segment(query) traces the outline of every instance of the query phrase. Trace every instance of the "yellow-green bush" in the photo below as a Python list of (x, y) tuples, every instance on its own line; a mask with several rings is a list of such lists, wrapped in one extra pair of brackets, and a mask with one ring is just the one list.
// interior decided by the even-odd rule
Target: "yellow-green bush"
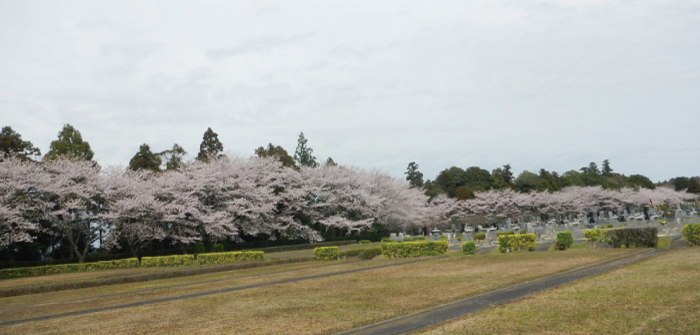
[(475, 242), (471, 241), (466, 242), (462, 243), (462, 250), (463, 254), (468, 255), (470, 255), (475, 254), (476, 248)]
[(221, 264), (245, 261), (256, 260), (264, 260), (264, 252), (260, 251), (245, 251), (243, 252), (231, 252), (213, 253), (201, 254), (197, 255), (196, 259), (200, 265), (209, 264)]
[(172, 256), (150, 257), (143, 257), (141, 260), (141, 267), (149, 267), (172, 266), (188, 266), (194, 264), (194, 255), (170, 255)]
[(502, 235), (498, 237), (498, 241), (499, 245), (498, 250), (503, 253), (509, 251), (514, 252), (527, 251), (531, 251), (535, 249), (536, 245), (536, 238), (535, 234), (522, 234), (520, 235)]
[(584, 231), (584, 236), (590, 244), (591, 243), (596, 243), (600, 241), (602, 239), (603, 235), (600, 229), (589, 229)]
[(339, 248), (337, 247), (320, 247), (314, 249), (314, 255), (317, 261), (318, 260), (337, 260), (339, 256)]
[(446, 254), (449, 246), (448, 241), (437, 241), (433, 242), (418, 242), (396, 243), (382, 243), (381, 248), (383, 255), (388, 258), (405, 258), (418, 257), (426, 255), (431, 256)]
[(700, 246), (700, 223), (695, 224), (688, 224), (684, 225), (681, 231), (684, 237), (689, 243), (690, 245), (695, 246)]

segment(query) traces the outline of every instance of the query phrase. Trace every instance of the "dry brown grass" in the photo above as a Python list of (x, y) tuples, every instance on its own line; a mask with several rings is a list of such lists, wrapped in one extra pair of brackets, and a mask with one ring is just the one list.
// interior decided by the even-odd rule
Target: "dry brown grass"
[[(624, 254), (623, 250), (583, 250), (563, 253), (532, 253), (473, 256), (455, 256), (424, 262), (312, 280), (291, 283), (143, 306), (23, 324), (0, 328), (0, 332), (17, 333), (63, 332), (68, 333), (142, 333), (181, 334), (211, 332), (270, 334), (290, 333), (301, 334), (325, 334), (357, 327), (475, 295)], [(67, 302), (52, 305), (51, 310), (41, 311), (57, 313), (76, 307)], [(360, 264), (378, 265), (397, 260), (366, 261)], [(115, 303), (97, 299), (93, 302), (96, 306)], [(256, 280), (277, 280), (284, 277), (275, 275)], [(208, 289), (219, 289), (228, 284), (213, 285)], [(183, 294), (186, 290), (176, 290), (167, 294)], [(17, 319), (17, 314), (6, 319)], [(138, 299), (151, 299), (145, 295)], [(82, 303), (78, 309), (87, 308)], [(27, 313), (34, 316), (34, 310)]]
[(699, 308), (700, 304), (700, 248), (689, 248), (673, 251), (652, 259), (604, 274), (582, 280), (570, 285), (536, 294), (513, 303), (489, 309), (458, 320), (446, 323), (418, 333), (421, 334), (652, 334), (700, 334)]

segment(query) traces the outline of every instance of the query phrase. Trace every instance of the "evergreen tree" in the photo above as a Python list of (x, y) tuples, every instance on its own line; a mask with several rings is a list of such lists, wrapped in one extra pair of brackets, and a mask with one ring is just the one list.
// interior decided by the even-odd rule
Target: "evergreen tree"
[(337, 163), (330, 157), (328, 157), (327, 162), (326, 160), (325, 165), (330, 166), (337, 166)]
[(281, 162), (284, 167), (289, 167), (296, 168), (295, 161), (288, 153), (285, 149), (280, 146), (276, 146), (269, 142), (267, 148), (259, 147), (255, 150), (255, 154), (259, 157), (275, 157)]
[(92, 160), (94, 154), (90, 147), (89, 143), (83, 140), (80, 132), (67, 123), (59, 133), (57, 140), (51, 142), (49, 152), (45, 155), (44, 159), (49, 160), (54, 160), (62, 156), (68, 157), (73, 159), (86, 160)]
[(164, 159), (165, 163), (165, 169), (169, 171), (172, 170), (178, 170), (182, 165), (183, 158), (187, 153), (185, 150), (176, 143), (175, 143), (171, 150), (166, 150), (156, 154)]
[(298, 145), (295, 152), (294, 159), (299, 166), (316, 167), (318, 164), (314, 155), (313, 157), (313, 149), (312, 149), (306, 145), (308, 140), (304, 136), (303, 132), (301, 132), (298, 139)]
[(424, 183), (423, 178), (423, 174), (418, 170), (419, 166), (414, 162), (409, 162), (406, 173), (406, 179), (409, 183), (411, 188), (418, 188), (422, 187)]
[(39, 148), (33, 146), (33, 144), (29, 141), (23, 141), (20, 134), (15, 132), (10, 126), (5, 126), (0, 133), (0, 150), (3, 154), (0, 157), (0, 161), (8, 158), (15, 157), (23, 159), (26, 159), (33, 155), (37, 157), (41, 155)]
[(156, 172), (160, 171), (161, 160), (159, 156), (153, 153), (150, 149), (149, 145), (144, 143), (140, 146), (139, 150), (129, 162), (129, 168), (134, 171), (141, 170), (150, 170)]
[(613, 170), (612, 169), (610, 166), (610, 163), (608, 159), (606, 159), (603, 161), (602, 170), (603, 171), (601, 171), (604, 176), (608, 176), (612, 175)]
[(217, 133), (213, 132), (211, 128), (208, 128), (204, 134), (202, 143), (200, 145), (200, 150), (196, 159), (205, 162), (209, 162), (210, 158), (219, 156), (222, 151), (223, 153), (223, 144), (219, 141)]

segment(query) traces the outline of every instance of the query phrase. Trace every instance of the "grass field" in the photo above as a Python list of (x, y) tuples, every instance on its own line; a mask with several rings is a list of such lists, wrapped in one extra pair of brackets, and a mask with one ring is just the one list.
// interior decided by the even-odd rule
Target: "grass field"
[[(129, 284), (122, 284), (5, 298), (0, 299), (0, 322), (145, 301), (277, 281), (354, 270), (364, 271), (246, 289), (152, 304), (0, 327), (0, 333), (22, 334), (33, 333), (138, 333), (187, 334), (207, 332), (266, 334), (326, 334), (350, 329), (527, 281), (540, 277), (623, 255), (635, 250), (605, 249), (601, 250), (572, 250), (564, 252), (545, 252), (496, 254), (465, 256), (454, 253), (442, 258), (422, 258), (423, 262), (407, 263), (413, 260), (379, 259), (367, 261), (308, 262), (239, 270)], [(68, 278), (50, 277), (24, 279), (35, 285)], [(23, 285), (21, 279), (13, 285)], [(377, 268), (384, 265), (395, 266)]]
[(536, 294), (512, 303), (485, 310), (454, 321), (436, 326), (417, 333), (426, 334), (700, 334), (700, 248), (683, 248), (615, 271), (582, 280), (570, 285)]

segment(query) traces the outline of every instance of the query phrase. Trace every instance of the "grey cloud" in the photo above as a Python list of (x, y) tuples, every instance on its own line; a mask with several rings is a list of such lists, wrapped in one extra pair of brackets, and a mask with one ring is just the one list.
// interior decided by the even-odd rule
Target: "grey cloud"
[(285, 45), (299, 42), (307, 39), (314, 35), (314, 33), (304, 33), (306, 34), (293, 35), (289, 37), (275, 36), (264, 36), (257, 38), (245, 40), (242, 44), (235, 47), (210, 49), (206, 51), (207, 57), (217, 60), (233, 57), (248, 53), (257, 52)]

